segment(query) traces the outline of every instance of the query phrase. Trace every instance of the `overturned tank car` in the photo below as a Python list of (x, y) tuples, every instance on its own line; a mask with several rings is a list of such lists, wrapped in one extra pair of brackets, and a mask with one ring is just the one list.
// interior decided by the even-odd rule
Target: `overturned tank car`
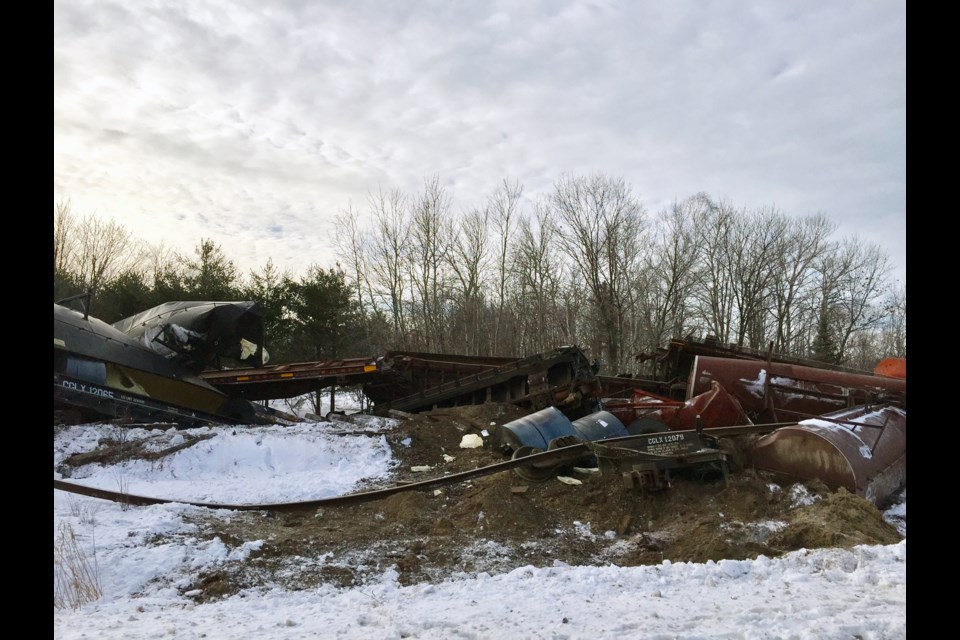
[(758, 469), (768, 471), (788, 481), (820, 480), (834, 490), (842, 487), (879, 505), (906, 484), (906, 410), (890, 403), (872, 406), (858, 406), (801, 421), (795, 425), (780, 428), (760, 438), (750, 450), (751, 463)]

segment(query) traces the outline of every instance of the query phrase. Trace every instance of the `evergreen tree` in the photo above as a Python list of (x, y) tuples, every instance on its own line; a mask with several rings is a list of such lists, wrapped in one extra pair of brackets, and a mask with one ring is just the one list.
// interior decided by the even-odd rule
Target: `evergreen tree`
[(183, 261), (184, 275), (182, 281), (183, 291), (189, 300), (222, 301), (235, 300), (238, 296), (237, 284), (238, 272), (233, 262), (226, 258), (220, 246), (207, 239), (202, 239), (200, 244), (195, 248), (197, 259)]
[(250, 272), (250, 283), (241, 292), (241, 298), (258, 302), (263, 308), (265, 345), (270, 355), (271, 363), (289, 362), (296, 359), (291, 351), (293, 344), (294, 320), (292, 308), (294, 301), (294, 289), (296, 284), (286, 272), (280, 272), (274, 265), (271, 259), (260, 272)]
[(356, 309), (356, 303), (343, 271), (339, 268), (326, 270), (316, 265), (311, 265), (307, 274), (294, 284), (291, 308), (293, 312), (295, 333), (293, 350), (301, 354), (302, 359), (313, 360), (333, 359), (363, 355), (356, 353), (356, 340), (361, 331), (360, 317)]
[(96, 317), (106, 322), (111, 323), (136, 314), (159, 304), (156, 300), (154, 293), (143, 275), (135, 271), (128, 271), (118, 276), (102, 287), (96, 294), (93, 303)]
[(810, 348), (810, 357), (820, 362), (831, 364), (840, 364), (837, 345), (829, 320), (829, 310), (823, 310), (820, 315), (816, 334)]

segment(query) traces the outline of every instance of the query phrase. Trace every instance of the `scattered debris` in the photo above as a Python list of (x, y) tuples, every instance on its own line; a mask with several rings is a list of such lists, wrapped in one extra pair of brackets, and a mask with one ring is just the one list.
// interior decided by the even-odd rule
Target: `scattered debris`
[[(391, 557), (404, 585), (435, 575), (512, 566), (521, 560), (538, 564), (606, 562), (612, 557), (621, 565), (777, 555), (804, 546), (885, 543), (905, 534), (905, 511), (884, 518), (877, 508), (905, 494), (905, 360), (884, 361), (872, 374), (791, 361), (722, 345), (677, 340), (654, 358), (662, 366), (659, 380), (601, 377), (578, 347), (565, 347), (527, 358), (492, 358), (397, 352), (381, 357), (263, 367), (265, 352), (249, 334), (257, 319), (253, 303), (171, 303), (112, 326), (55, 304), (55, 421), (92, 415), (184, 425), (277, 423), (287, 418), (254, 405), (249, 399), (290, 397), (293, 390), (361, 383), (376, 412), (403, 421), (382, 431), (399, 461), (390, 485), (415, 485), (374, 502), (317, 509), (313, 518), (291, 513), (192, 514), (204, 535), (268, 541), (245, 561), (248, 584), (234, 578), (230, 589), (243, 589), (281, 556), (322, 559), (290, 579), (302, 589), (321, 582), (356, 584)], [(196, 443), (204, 436), (175, 434), (160, 451), (108, 442), (64, 461), (71, 467), (132, 457), (155, 459)], [(532, 460), (512, 463), (515, 474), (471, 475), (471, 481), (435, 488), (411, 477), (437, 468), (422, 461), (443, 459), (444, 474), (471, 472), (502, 462), (505, 455)], [(201, 576), (186, 596), (203, 600), (224, 594), (212, 576)], [(232, 356), (260, 366), (238, 370), (198, 371)], [(789, 421), (766, 435), (740, 428), (762, 420)], [(331, 412), (325, 419), (309, 413), (308, 420), (352, 423), (359, 419)], [(212, 334), (232, 337), (224, 350), (208, 341)], [(217, 318), (215, 330), (202, 330), (206, 310)], [(574, 493), (545, 479), (580, 487)], [(448, 455), (459, 434), (459, 439), (459, 456)], [(726, 439), (710, 429), (729, 429)], [(231, 313), (245, 318), (231, 326)], [(541, 539), (553, 531), (549, 546)]]
[(809, 506), (821, 498), (818, 494), (812, 493), (804, 484), (793, 484), (788, 493), (790, 508), (796, 508), (805, 506)]
[(465, 449), (476, 448), (482, 447), (484, 443), (483, 438), (475, 434), (468, 434), (463, 436), (458, 447)]

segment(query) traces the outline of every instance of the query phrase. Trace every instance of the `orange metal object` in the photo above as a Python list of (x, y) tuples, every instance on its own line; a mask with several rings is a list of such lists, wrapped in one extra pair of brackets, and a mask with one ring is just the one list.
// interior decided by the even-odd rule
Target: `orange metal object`
[(876, 375), (902, 379), (906, 380), (906, 359), (891, 357), (883, 360), (875, 367), (874, 372)]

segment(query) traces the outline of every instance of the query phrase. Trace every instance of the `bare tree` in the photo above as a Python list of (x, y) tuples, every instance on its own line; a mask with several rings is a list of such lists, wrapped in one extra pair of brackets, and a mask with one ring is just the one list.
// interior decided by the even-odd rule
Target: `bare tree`
[[(446, 255), (447, 265), (455, 276), (459, 318), (452, 319), (455, 325), (459, 324), (458, 339), (459, 347), (474, 356), (489, 353), (490, 340), (484, 334), (482, 327), (484, 307), (484, 282), (487, 276), (488, 262), (488, 224), (489, 214), (487, 210), (474, 209), (464, 214), (447, 228), (453, 233), (447, 241), (449, 249)], [(457, 330), (456, 325), (450, 329)]]
[(398, 189), (385, 194), (381, 189), (375, 194), (370, 194), (369, 203), (373, 217), (374, 225), (369, 247), (370, 257), (369, 263), (371, 278), (375, 288), (386, 301), (390, 311), (394, 333), (398, 342), (407, 347), (408, 326), (405, 306), (407, 291), (406, 267), (410, 248), (410, 219), (407, 209), (406, 197)]
[(354, 210), (351, 202), (345, 210), (341, 210), (334, 219), (337, 254), (346, 268), (349, 280), (352, 280), (352, 284), (361, 315), (365, 315), (368, 311), (377, 312), (377, 306), (374, 301), (373, 289), (368, 276), (367, 257), (369, 252), (367, 235), (361, 230), (359, 222), (359, 213)]
[(70, 274), (76, 283), (84, 289), (99, 289), (121, 275), (134, 271), (142, 275), (142, 260), (145, 255), (145, 244), (133, 237), (125, 227), (111, 220), (105, 221), (94, 215), (87, 215), (77, 219), (73, 213), (69, 201), (55, 204), (54, 229), (54, 264), (55, 274)]
[(813, 285), (816, 278), (816, 266), (830, 246), (827, 240), (837, 226), (824, 215), (818, 214), (797, 220), (785, 229), (776, 249), (773, 263), (774, 273), (771, 279), (772, 310), (775, 327), (775, 348), (779, 353), (802, 355), (802, 350), (797, 348), (799, 339), (812, 321), (809, 314), (816, 291)]
[(487, 209), (488, 215), (493, 221), (497, 234), (497, 240), (495, 250), (495, 266), (496, 290), (494, 296), (497, 304), (492, 339), (493, 354), (504, 355), (512, 352), (504, 349), (500, 338), (504, 330), (508, 281), (512, 270), (509, 260), (511, 255), (511, 241), (516, 225), (520, 200), (522, 196), (523, 188), (517, 181), (504, 178), (497, 190), (488, 198)]
[(645, 298), (643, 313), (647, 320), (649, 331), (644, 348), (649, 349), (664, 345), (670, 338), (683, 336), (688, 328), (689, 300), (696, 282), (701, 237), (695, 226), (703, 219), (712, 204), (705, 195), (699, 194), (674, 204), (660, 215), (655, 234), (654, 250), (646, 254), (644, 264), (644, 274), (646, 281), (644, 288)]
[(73, 263), (73, 254), (76, 248), (74, 235), (77, 224), (69, 200), (55, 203), (54, 224), (54, 274), (63, 274), (68, 272)]
[(75, 254), (78, 271), (87, 287), (96, 289), (114, 277), (137, 266), (143, 254), (141, 243), (132, 237), (129, 231), (121, 225), (113, 221), (104, 221), (92, 216), (86, 216), (77, 228), (79, 243), (78, 249)]
[(886, 295), (884, 304), (885, 318), (881, 330), (880, 357), (906, 357), (906, 287), (896, 283), (891, 285)]
[(712, 335), (722, 343), (730, 342), (732, 331), (735, 297), (735, 285), (729, 259), (739, 212), (726, 202), (715, 202), (704, 195), (700, 195), (704, 200), (702, 209), (698, 214), (693, 224), (696, 234), (696, 243), (700, 250), (698, 265), (699, 280), (693, 291), (693, 302), (698, 318)]
[(888, 257), (877, 245), (867, 244), (855, 236), (842, 243), (839, 263), (844, 267), (837, 273), (837, 286), (833, 300), (835, 329), (838, 337), (837, 344), (839, 361), (844, 362), (847, 345), (852, 335), (878, 326), (883, 318), (882, 309), (877, 305), (885, 291), (890, 271)]
[(411, 282), (413, 286), (415, 316), (413, 320), (417, 323), (419, 342), (428, 349), (442, 351), (446, 350), (445, 326), (443, 320), (447, 281), (446, 258), (449, 248), (447, 241), (451, 234), (447, 228), (451, 223), (449, 217), (451, 198), (444, 188), (440, 186), (438, 175), (425, 179), (425, 189), (413, 205), (411, 216), (410, 251), (408, 255), (408, 265)]
[(623, 365), (623, 337), (631, 294), (631, 276), (639, 267), (645, 216), (645, 211), (623, 179), (596, 174), (589, 177), (563, 177), (556, 184), (551, 200), (552, 207), (562, 225), (560, 237), (562, 247), (574, 265), (578, 276), (589, 293), (592, 315), (596, 323), (607, 366), (621, 371)]
[(732, 241), (727, 247), (728, 259), (732, 277), (734, 304), (737, 323), (736, 337), (738, 346), (763, 347), (766, 335), (765, 321), (768, 317), (768, 304), (774, 264), (779, 243), (789, 225), (787, 218), (776, 209), (761, 209), (737, 216)]
[(557, 312), (561, 286), (560, 280), (562, 264), (555, 252), (558, 232), (547, 203), (538, 200), (535, 210), (535, 218), (520, 217), (518, 221), (518, 240), (512, 254), (513, 276), (517, 286), (516, 305), (522, 331), (522, 342), (525, 352), (542, 352), (556, 346), (561, 339), (565, 317)]
[(877, 246), (866, 244), (855, 236), (833, 245), (818, 262), (819, 290), (819, 311), (817, 321), (817, 331), (811, 350), (814, 356), (822, 359), (829, 356), (837, 363), (846, 362), (848, 345), (853, 336), (878, 326), (884, 316), (877, 304), (885, 290), (889, 269), (887, 257)]

